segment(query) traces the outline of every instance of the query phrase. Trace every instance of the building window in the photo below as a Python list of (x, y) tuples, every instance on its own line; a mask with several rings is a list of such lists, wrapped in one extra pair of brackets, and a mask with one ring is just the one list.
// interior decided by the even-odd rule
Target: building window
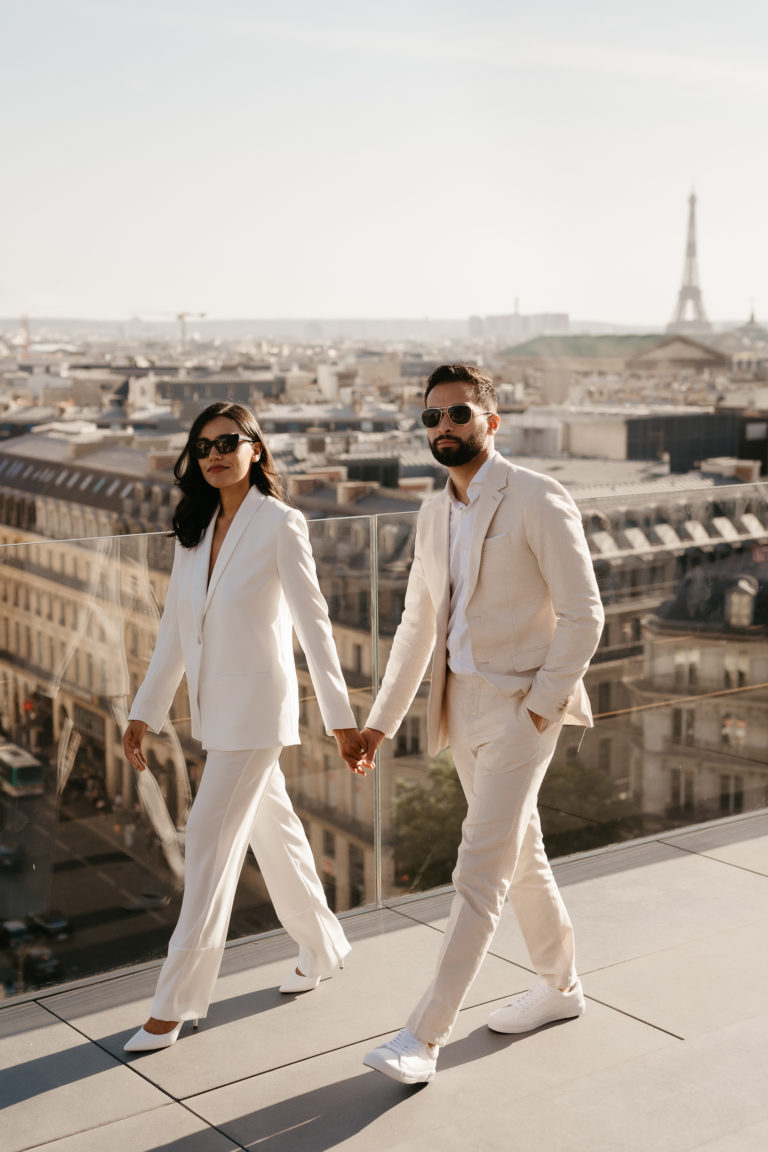
[(327, 754), (324, 758), (324, 802), (328, 808), (333, 809), (336, 807), (336, 792), (337, 774), (336, 769), (331, 765), (336, 762), (331, 760)]
[(674, 658), (674, 680), (675, 686), (685, 688), (696, 688), (699, 683), (699, 673), (700, 655), (697, 650), (691, 651), (676, 651)]
[(743, 747), (746, 735), (746, 720), (729, 712), (723, 715), (721, 725), (721, 741), (724, 746), (739, 749)]
[(724, 687), (729, 688), (740, 688), (747, 686), (749, 675), (749, 653), (743, 650), (735, 651), (731, 649), (726, 651), (723, 662), (724, 676)]
[(415, 755), (421, 751), (421, 731), (418, 717), (407, 717), (402, 723), (396, 735), (394, 752), (395, 756)]
[(695, 742), (695, 714), (693, 709), (685, 709), (675, 708), (673, 711), (673, 741), (678, 744), (693, 745)]
[(335, 836), (332, 830), (325, 828), (323, 830), (323, 855), (331, 859), (335, 858), (336, 850)]
[(739, 775), (722, 774), (720, 778), (720, 812), (724, 815), (739, 813), (743, 811), (744, 797), (743, 777)]
[(363, 903), (365, 898), (365, 880), (364, 857), (363, 849), (357, 844), (349, 843), (349, 906), (354, 907)]
[(694, 804), (694, 774), (692, 769), (672, 768), (671, 775), (670, 803), (673, 809), (685, 812), (692, 811)]
[(611, 690), (612, 686), (610, 681), (604, 681), (599, 683), (598, 688), (598, 711), (601, 715), (611, 711)]
[(726, 620), (731, 627), (738, 628), (750, 627), (753, 622), (754, 604), (759, 585), (754, 577), (744, 576), (739, 580), (737, 585), (726, 594)]

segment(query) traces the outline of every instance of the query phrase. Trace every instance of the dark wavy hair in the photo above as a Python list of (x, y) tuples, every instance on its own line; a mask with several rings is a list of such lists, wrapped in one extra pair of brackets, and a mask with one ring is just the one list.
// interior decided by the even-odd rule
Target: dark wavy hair
[(496, 413), (498, 404), (496, 392), (490, 377), (483, 373), (476, 366), (459, 363), (442, 365), (435, 369), (429, 377), (427, 381), (424, 397), (425, 404), (427, 404), (430, 391), (435, 387), (441, 384), (454, 383), (464, 383), (471, 386), (475, 394), (475, 398), (482, 408)]
[(201, 541), (210, 522), (220, 505), (219, 492), (205, 480), (198, 461), (191, 450), (192, 444), (199, 439), (203, 426), (216, 417), (224, 417), (234, 422), (244, 437), (262, 446), (259, 460), (252, 463), (250, 473), (250, 484), (266, 495), (285, 502), (281, 481), (275, 470), (274, 460), (265, 442), (261, 428), (253, 413), (243, 405), (220, 400), (205, 408), (196, 418), (189, 431), (186, 443), (174, 466), (175, 485), (183, 492), (172, 517), (172, 533), (185, 548), (194, 548)]

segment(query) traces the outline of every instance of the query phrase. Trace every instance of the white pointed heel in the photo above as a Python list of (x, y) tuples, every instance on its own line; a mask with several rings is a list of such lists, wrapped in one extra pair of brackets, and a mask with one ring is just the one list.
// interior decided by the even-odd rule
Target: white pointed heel
[(198, 1018), (195, 1018), (192, 1022), (192, 1026), (194, 1030), (197, 1030), (199, 1026), (199, 1022)]
[(143, 1026), (124, 1044), (124, 1052), (151, 1051), (169, 1047), (177, 1041), (183, 1022), (179, 1021), (170, 1032), (158, 1035), (147, 1032)]
[(297, 994), (307, 992), (316, 989), (320, 982), (320, 977), (312, 977), (306, 976), (298, 972), (294, 969), (279, 987), (280, 994)]
[[(280, 994), (298, 994), (308, 992), (317, 988), (323, 978), (329, 978), (334, 973), (330, 973), (325, 977), (312, 977), (303, 975), (294, 968), (292, 971), (279, 987)], [(344, 969), (343, 961), (339, 961), (338, 969)]]

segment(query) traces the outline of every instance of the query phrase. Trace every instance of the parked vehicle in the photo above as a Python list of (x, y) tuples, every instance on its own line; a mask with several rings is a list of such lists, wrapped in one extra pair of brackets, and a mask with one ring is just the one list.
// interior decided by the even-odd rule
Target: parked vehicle
[(25, 982), (40, 984), (49, 983), (62, 977), (61, 963), (47, 946), (30, 946), (25, 949), (22, 958), (22, 971)]
[(21, 919), (9, 919), (0, 924), (0, 944), (9, 948), (13, 951), (17, 951), (20, 945), (29, 943), (31, 939), (27, 923)]
[(28, 917), (28, 923), (31, 930), (41, 933), (48, 937), (62, 940), (69, 936), (71, 929), (70, 922), (64, 914), (54, 909), (33, 914)]
[(141, 893), (135, 896), (130, 897), (123, 902), (122, 908), (127, 911), (149, 911), (159, 909), (167, 906), (170, 902), (170, 897), (166, 894), (151, 891)]
[(5, 843), (0, 843), (0, 871), (14, 872), (20, 871), (23, 865), (24, 857), (23, 850), (18, 846)]
[(44, 782), (43, 767), (39, 759), (27, 750), (7, 741), (0, 741), (0, 789), (9, 795), (16, 797), (42, 794), (44, 790)]

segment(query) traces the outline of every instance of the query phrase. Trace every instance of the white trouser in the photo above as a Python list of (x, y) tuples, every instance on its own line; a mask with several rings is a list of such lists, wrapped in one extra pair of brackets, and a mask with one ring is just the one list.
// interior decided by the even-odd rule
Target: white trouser
[(210, 1002), (223, 953), (236, 888), (249, 842), (255, 854), (278, 919), (299, 946), (298, 968), (306, 975), (319, 976), (332, 971), (351, 948), (338, 921), (328, 907), (303, 827), (293, 810), (278, 762), (281, 747), (246, 751), (208, 751), (201, 783), (189, 816), (186, 835), (185, 887), (179, 918), (169, 944), (168, 955), (161, 969), (151, 1014), (157, 1019), (174, 1021), (205, 1017)]
[(545, 853), (536, 803), (539, 788), (553, 754), (561, 725), (555, 722), (539, 734), (526, 709), (522, 693), (506, 698), (479, 676), (448, 676), (447, 701), (451, 752), (468, 804), (453, 881), (455, 894), (433, 980), (408, 1021), (408, 1028), (424, 1041), (443, 1045), (448, 1039), (461, 1006), (492, 941), (506, 896), (514, 907), (533, 965), (540, 977), (555, 988), (571, 987), (576, 978), (573, 930)]

